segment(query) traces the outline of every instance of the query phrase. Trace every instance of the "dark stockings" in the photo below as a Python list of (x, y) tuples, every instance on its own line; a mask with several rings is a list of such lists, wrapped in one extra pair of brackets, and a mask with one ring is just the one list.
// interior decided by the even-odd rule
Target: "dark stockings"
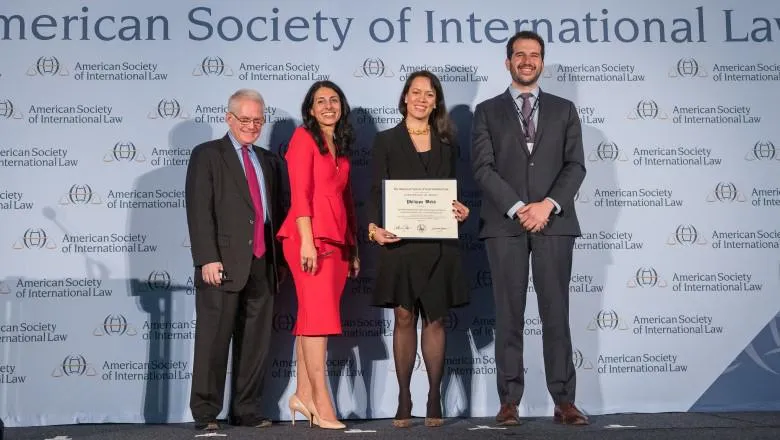
[[(412, 311), (397, 306), (394, 310), (395, 320), (393, 342), (393, 352), (399, 389), (398, 406), (395, 418), (400, 420), (411, 418), (412, 404), (410, 386), (412, 373), (415, 367), (417, 348), (417, 335), (416, 326), (419, 309)], [(442, 418), (441, 403), (441, 382), (443, 374), (445, 347), (445, 333), (442, 319), (431, 322), (424, 318), (421, 337), (422, 353), (429, 383), (428, 402), (426, 410), (426, 417), (435, 418)]]

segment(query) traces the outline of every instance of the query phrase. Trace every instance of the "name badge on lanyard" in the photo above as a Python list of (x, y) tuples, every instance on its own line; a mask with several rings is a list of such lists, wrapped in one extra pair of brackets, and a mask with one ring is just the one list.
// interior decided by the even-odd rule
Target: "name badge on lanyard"
[(524, 139), (527, 145), (529, 152), (533, 150), (534, 143), (534, 139), (529, 134), (529, 124), (533, 123), (533, 119), (534, 115), (537, 110), (539, 101), (537, 96), (527, 118), (523, 114), (515, 99), (512, 100), (521, 123), (521, 127), (523, 134)]

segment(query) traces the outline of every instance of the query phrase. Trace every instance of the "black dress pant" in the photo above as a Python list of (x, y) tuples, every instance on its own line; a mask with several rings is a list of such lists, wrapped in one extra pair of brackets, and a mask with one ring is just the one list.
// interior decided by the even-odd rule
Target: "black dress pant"
[(227, 292), (218, 288), (207, 286), (196, 289), (196, 325), (192, 384), (190, 406), (195, 422), (215, 421), (223, 406), (229, 349), (232, 341), (232, 368), (231, 395), (229, 411), (230, 418), (241, 424), (251, 424), (262, 417), (260, 403), (272, 330), (273, 296), (270, 284), (272, 267), (265, 257), (253, 260), (249, 278), (244, 288), (238, 292)]
[(498, 393), (501, 403), (519, 403), (524, 390), (523, 342), (527, 291), (529, 280), (529, 256), (533, 273), (533, 281), (538, 301), (539, 315), (542, 321), (542, 338), (545, 373), (548, 390), (555, 404), (574, 403), (576, 382), (569, 322), (569, 282), (571, 277), (574, 236), (547, 236), (530, 232), (522, 236), (489, 238), (485, 240), (487, 253), (491, 270), (496, 313), (495, 348)]

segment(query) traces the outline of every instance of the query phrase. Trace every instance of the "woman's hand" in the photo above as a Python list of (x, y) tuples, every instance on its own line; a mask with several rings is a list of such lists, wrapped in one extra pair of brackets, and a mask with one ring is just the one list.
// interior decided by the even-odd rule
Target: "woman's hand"
[(469, 208), (460, 202), (455, 199), (452, 204), (453, 208), (453, 213), (455, 217), (458, 222), (464, 222), (468, 218), (469, 212)]
[(300, 255), (301, 260), (300, 262), (302, 270), (306, 273), (315, 274), (317, 269), (317, 251), (315, 246), (313, 242), (305, 242), (301, 244)]
[(386, 244), (395, 243), (402, 240), (394, 234), (388, 231), (383, 228), (379, 227), (372, 223), (369, 226), (369, 239), (377, 243), (382, 246)]
[(358, 256), (357, 255), (353, 255), (350, 259), (349, 266), (349, 277), (354, 279), (358, 277), (360, 270), (360, 260)]

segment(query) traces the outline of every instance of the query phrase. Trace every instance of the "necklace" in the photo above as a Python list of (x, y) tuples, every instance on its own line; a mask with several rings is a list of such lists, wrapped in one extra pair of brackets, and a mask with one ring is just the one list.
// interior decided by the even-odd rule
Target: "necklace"
[(423, 128), (419, 129), (412, 128), (408, 126), (407, 127), (408, 132), (413, 135), (425, 135), (429, 133), (430, 131), (430, 127), (431, 126), (427, 125)]

